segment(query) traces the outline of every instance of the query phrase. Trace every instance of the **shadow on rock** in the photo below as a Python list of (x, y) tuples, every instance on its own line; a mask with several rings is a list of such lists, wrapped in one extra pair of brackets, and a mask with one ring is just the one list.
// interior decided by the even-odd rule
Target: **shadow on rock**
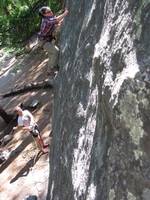
[(42, 154), (41, 153), (40, 151), (37, 155), (36, 155), (26, 163), (26, 164), (18, 173), (10, 182), (11, 183), (15, 182), (18, 178), (22, 177), (27, 176), (30, 171), (30, 170), (35, 164), (39, 159)]
[(4, 162), (0, 168), (0, 173), (1, 173), (13, 162), (16, 158), (26, 147), (27, 146), (31, 143), (31, 136), (30, 135), (28, 136), (27, 137), (14, 151), (12, 151), (9, 157), (5, 162), (5, 164)]

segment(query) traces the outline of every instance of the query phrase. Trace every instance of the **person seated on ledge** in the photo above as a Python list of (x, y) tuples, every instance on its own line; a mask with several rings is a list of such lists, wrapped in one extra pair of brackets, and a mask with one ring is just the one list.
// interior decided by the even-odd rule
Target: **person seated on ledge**
[(44, 153), (48, 153), (48, 151), (44, 149), (48, 147), (48, 145), (45, 145), (43, 140), (40, 134), (40, 132), (37, 124), (36, 123), (34, 118), (32, 114), (27, 110), (21, 110), (23, 109), (19, 106), (16, 106), (14, 111), (17, 113), (18, 117), (17, 122), (17, 126), (12, 128), (14, 129), (12, 130), (15, 130), (19, 127), (21, 127), (23, 130), (28, 131), (30, 132), (34, 139), (36, 143), (40, 150), (41, 151)]

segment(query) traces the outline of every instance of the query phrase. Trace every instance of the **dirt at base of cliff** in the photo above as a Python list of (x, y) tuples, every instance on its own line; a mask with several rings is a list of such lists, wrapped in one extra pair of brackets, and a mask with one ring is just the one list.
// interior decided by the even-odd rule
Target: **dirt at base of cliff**
[[(0, 150), (8, 153), (9, 155), (7, 159), (4, 163), (0, 165), (0, 199), (13, 200), (21, 200), (25, 199), (30, 196), (34, 195), (38, 197), (38, 200), (44, 200), (46, 199), (48, 183), (49, 171), (49, 154), (40, 154), (38, 149), (35, 144), (30, 134), (22, 131), (23, 130), (19, 130), (14, 133), (13, 138), (8, 144), (0, 148)], [(10, 90), (15, 87), (19, 87), (31, 82), (36, 82), (44, 80), (49, 78), (47, 73), (48, 69), (47, 63), (48, 61), (47, 55), (44, 51), (40, 50), (31, 51), (30, 53), (16, 57), (14, 53), (6, 53), (2, 48), (0, 51), (0, 94), (6, 93)], [(52, 103), (53, 95), (52, 91), (49, 89), (43, 89), (22, 94), (4, 99), (0, 98), (0, 105), (9, 113), (13, 112), (14, 107), (21, 103), (29, 104), (35, 100), (37, 100), (39, 103), (36, 109), (32, 112), (35, 118), (40, 130), (45, 143), (47, 144), (51, 142), (51, 137), (49, 137), (51, 130)], [(0, 117), (0, 132), (2, 132), (7, 126)]]

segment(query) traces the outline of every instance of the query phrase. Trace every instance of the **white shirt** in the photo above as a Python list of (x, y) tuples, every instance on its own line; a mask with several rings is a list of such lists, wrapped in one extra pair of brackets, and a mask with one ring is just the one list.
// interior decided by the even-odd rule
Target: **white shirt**
[(23, 113), (23, 115), (22, 116), (18, 116), (18, 121), (17, 119), (18, 125), (18, 126), (22, 126), (31, 128), (35, 126), (36, 124), (33, 116), (28, 110), (24, 110)]

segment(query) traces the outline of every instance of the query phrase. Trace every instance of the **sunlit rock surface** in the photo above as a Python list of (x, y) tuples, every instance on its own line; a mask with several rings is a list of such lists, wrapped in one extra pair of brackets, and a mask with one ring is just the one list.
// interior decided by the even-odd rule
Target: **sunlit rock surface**
[(142, 0), (94, 0), (78, 1), (70, 0), (66, 3), (69, 10), (69, 14), (65, 19), (64, 26), (61, 35), (60, 47), (61, 51), (60, 55), (59, 64), (61, 69), (56, 79), (54, 105), (53, 128), (53, 138), (50, 159), (50, 168), (49, 189), (47, 200), (150, 200), (150, 1)]

